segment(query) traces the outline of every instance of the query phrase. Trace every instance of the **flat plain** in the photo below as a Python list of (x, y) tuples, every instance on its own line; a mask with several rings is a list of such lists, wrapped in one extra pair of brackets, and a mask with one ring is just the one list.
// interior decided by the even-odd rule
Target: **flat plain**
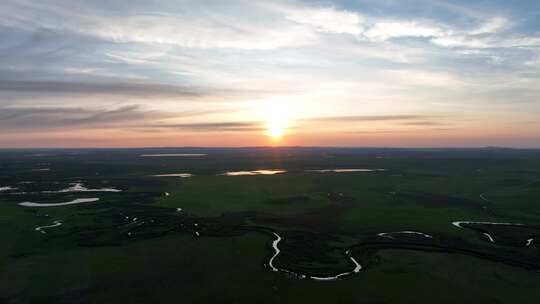
[(172, 148), (168, 149), (92, 149), (0, 150), (0, 301), (4, 303), (159, 303), (175, 301), (185, 303), (383, 303), (539, 303), (540, 294), (540, 151), (493, 148), (475, 149), (364, 149), (342, 148), (237, 148), (233, 149)]

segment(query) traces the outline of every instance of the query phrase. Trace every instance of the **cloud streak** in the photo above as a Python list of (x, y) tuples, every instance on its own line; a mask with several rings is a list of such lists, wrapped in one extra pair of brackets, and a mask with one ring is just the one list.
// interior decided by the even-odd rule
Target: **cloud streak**
[(360, 122), (369, 122), (402, 121), (413, 121), (433, 118), (432, 116), (416, 115), (373, 115), (371, 116), (334, 116), (326, 117), (306, 118), (300, 121), (303, 122), (318, 123), (325, 123), (332, 122), (337, 123)]
[(211, 123), (194, 123), (172, 124), (159, 124), (147, 126), (143, 128), (167, 129), (172, 130), (179, 130), (197, 132), (258, 132), (266, 130), (262, 122), (213, 122)]
[(13, 92), (19, 92), (45, 94), (111, 94), (149, 96), (161, 96), (192, 97), (197, 97), (203, 95), (203, 90), (199, 89), (158, 84), (138, 83), (113, 83), (71, 82), (49, 81), (27, 81), (5, 80), (0, 82), (0, 91)]
[(146, 110), (138, 105), (127, 105), (111, 109), (98, 109), (67, 107), (0, 107), (0, 128), (5, 131), (44, 131), (52, 129), (79, 128), (99, 129), (115, 127), (122, 127), (137, 126), (158, 120), (196, 117), (208, 114), (208, 112), (187, 112), (183, 113), (165, 112)]
[(170, 112), (146, 110), (139, 105), (129, 105), (110, 109), (99, 109), (64, 107), (0, 107), (0, 128), (5, 131), (20, 132), (40, 132), (56, 130), (64, 130), (68, 128), (86, 130), (119, 128), (127, 130), (143, 131), (147, 132), (168, 131), (209, 132), (259, 132), (265, 130), (264, 123), (255, 121), (245, 122), (206, 122), (174, 123), (170, 121), (201, 119), (199, 117), (220, 113), (219, 111), (208, 111)]

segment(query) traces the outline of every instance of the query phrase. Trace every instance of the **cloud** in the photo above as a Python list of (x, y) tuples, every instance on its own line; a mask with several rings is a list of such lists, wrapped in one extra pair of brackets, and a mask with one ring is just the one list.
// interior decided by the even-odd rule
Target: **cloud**
[(204, 19), (194, 20), (186, 16), (180, 17), (158, 16), (136, 16), (123, 19), (118, 19), (112, 24), (101, 22), (92, 33), (98, 36), (116, 42), (132, 42), (166, 44), (189, 48), (221, 48), (262, 50), (305, 45), (316, 40), (316, 36), (300, 27), (288, 26), (281, 26), (245, 24), (224, 25), (213, 24)]
[(209, 123), (194, 123), (172, 124), (161, 124), (147, 125), (143, 128), (166, 129), (171, 129), (187, 131), (200, 132), (250, 132), (261, 131), (265, 130), (262, 122), (213, 122)]
[(387, 70), (383, 70), (379, 72), (387, 82), (400, 84), (406, 86), (411, 86), (442, 87), (462, 87), (465, 83), (465, 82), (452, 73), (425, 70), (411, 69), (389, 69)]
[[(525, 65), (535, 67), (540, 67), (540, 54), (538, 57), (532, 58), (532, 59), (525, 62)], [(538, 78), (538, 76), (535, 77)]]
[[(525, 36), (523, 37), (512, 37), (504, 40), (500, 43), (500, 47), (517, 48), (540, 48), (540, 37), (532, 36)], [(536, 53), (540, 55), (540, 52)]]
[[(363, 134), (367, 135), (372, 134), (397, 134), (395, 135), (404, 134), (414, 134), (418, 132), (418, 129), (406, 129), (408, 130), (400, 129), (391, 129), (387, 130), (376, 130), (368, 131), (364, 130), (358, 131), (351, 131), (346, 133), (355, 134)], [(457, 129), (455, 128), (442, 128), (439, 127), (435, 128), (429, 128), (430, 131), (439, 131), (443, 132), (448, 131), (453, 131)], [(435, 125), (424, 125), (427, 126), (437, 126), (437, 124), (433, 124)]]
[(363, 34), (371, 40), (387, 40), (392, 38), (409, 37), (438, 37), (444, 34), (444, 30), (435, 26), (423, 25), (413, 21), (397, 21), (393, 22), (378, 22)]
[[(8, 3), (0, 14), (0, 25), (31, 30), (43, 30), (78, 34), (84, 36), (93, 36), (110, 42), (121, 43), (163, 44), (191, 48), (222, 48), (256, 50), (263, 50), (304, 45), (311, 43), (318, 38), (313, 32), (300, 25), (292, 25), (284, 19), (277, 23), (276, 13), (265, 9), (264, 5), (259, 5), (255, 2), (245, 2), (241, 1), (209, 5), (193, 1), (186, 1), (182, 4), (175, 2), (149, 3), (145, 6), (135, 4), (131, 6), (119, 4), (120, 7), (127, 6), (122, 10), (110, 10), (105, 12), (82, 2), (74, 2), (40, 3), (33, 1), (20, 0), (19, 3)], [(237, 14), (243, 11), (250, 14)]]
[(480, 27), (469, 32), (470, 35), (488, 34), (495, 33), (506, 27), (509, 23), (509, 22), (506, 18), (500, 17), (494, 17), (481, 25)]
[(204, 112), (189, 112), (183, 113), (163, 112), (147, 110), (142, 109), (139, 105), (128, 105), (110, 109), (92, 109), (80, 107), (0, 107), (0, 128), (4, 131), (15, 131), (22, 130), (43, 131), (54, 129), (83, 128), (103, 128), (131, 126), (158, 120), (173, 118), (198, 116), (208, 114)]
[(212, 100), (224, 102), (229, 98), (240, 98), (244, 96), (252, 97), (279, 91), (243, 88), (227, 88), (196, 86), (186, 86), (151, 83), (127, 79), (122, 80), (117, 78), (109, 79), (99, 82), (95, 80), (57, 81), (11, 80), (3, 80), (0, 72), (0, 100), (24, 101), (25, 103), (38, 104), (42, 100), (48, 103), (69, 102), (68, 98), (76, 98), (80, 101), (85, 100), (99, 104), (111, 104), (105, 100), (100, 100), (98, 96), (112, 96), (118, 101), (128, 102), (135, 100), (141, 101), (151, 99), (159, 99), (177, 101), (201, 101)]
[(374, 115), (370, 116), (332, 116), (324, 117), (306, 118), (301, 120), (302, 122), (321, 123), (332, 123), (361, 122), (366, 122), (389, 121), (412, 121), (425, 119), (432, 118), (431, 116), (417, 115)]
[(344, 34), (342, 33), (357, 35), (363, 32), (363, 28), (362, 24), (365, 19), (357, 13), (344, 10), (337, 10), (331, 7), (329, 8), (320, 8), (298, 9), (293, 10), (286, 15), (286, 18), (297, 23), (311, 26), (320, 32)]
[(45, 94), (49, 93), (62, 94), (110, 94), (160, 96), (164, 95), (175, 96), (186, 96), (190, 97), (199, 96), (202, 94), (200, 90), (159, 84), (135, 83), (113, 83), (79, 82), (44, 81), (18, 80), (2, 80), (0, 83), (0, 91)]
[(436, 121), (407, 121), (409, 122), (404, 122), (400, 123), (401, 125), (410, 126), (439, 126), (446, 125), (446, 123), (444, 123)]
[(435, 38), (431, 40), (434, 44), (444, 47), (453, 48), (462, 48), (477, 49), (490, 48), (494, 46), (485, 39), (481, 39), (458, 35), (454, 35), (452, 36), (446, 36)]
[(192, 120), (198, 117), (222, 112), (210, 110), (206, 111), (189, 111), (181, 112), (146, 110), (139, 105), (128, 105), (114, 108), (62, 107), (0, 107), (0, 128), (4, 131), (44, 132), (53, 130), (112, 129), (126, 129), (140, 131), (164, 131), (219, 132), (246, 132), (261, 131), (265, 129), (262, 122), (209, 122), (175, 123), (179, 120)]
[[(505, 39), (492, 36), (508, 26), (509, 22), (506, 18), (500, 17), (493, 17), (484, 22), (477, 28), (470, 30), (465, 30), (445, 25), (432, 25), (428, 23), (420, 23), (416, 21), (391, 21), (377, 22), (364, 33), (363, 36), (374, 41), (384, 41), (395, 38), (415, 37), (424, 38), (429, 38), (432, 43), (438, 46), (450, 48), (480, 49), (497, 47), (501, 47)], [(484, 37), (477, 37), (480, 35)]]

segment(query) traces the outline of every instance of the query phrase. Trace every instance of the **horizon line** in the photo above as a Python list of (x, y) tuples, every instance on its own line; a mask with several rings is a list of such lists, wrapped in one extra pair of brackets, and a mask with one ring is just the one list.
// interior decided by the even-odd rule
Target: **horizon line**
[(111, 150), (116, 149), (120, 150), (141, 149), (259, 149), (263, 148), (280, 149), (296, 148), (307, 149), (322, 149), (326, 148), (343, 149), (382, 149), (403, 150), (426, 149), (439, 149), (450, 150), (454, 149), (467, 150), (490, 149), (523, 150), (540, 150), (540, 146), (536, 147), (497, 146), (477, 146), (473, 147), (455, 146), (443, 146), (439, 147), (433, 146), (419, 146), (403, 147), (381, 146), (304, 146), (300, 145), (288, 146), (278, 146), (265, 145), (261, 146), (165, 146), (161, 147), (155, 146), (127, 147), (115, 147), (111, 146), (97, 147), (0, 147), (0, 151), (3, 150), (92, 150)]

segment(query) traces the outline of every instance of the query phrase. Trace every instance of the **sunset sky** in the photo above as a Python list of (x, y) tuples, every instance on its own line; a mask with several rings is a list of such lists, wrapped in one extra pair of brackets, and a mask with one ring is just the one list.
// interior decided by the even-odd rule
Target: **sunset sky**
[(0, 147), (119, 147), (168, 146), (258, 146), (265, 145), (431, 147), (468, 147), (487, 146), (540, 147), (540, 1), (347, 0), (339, 1), (203, 1), (143, 1), (3, 0), (0, 11)]

